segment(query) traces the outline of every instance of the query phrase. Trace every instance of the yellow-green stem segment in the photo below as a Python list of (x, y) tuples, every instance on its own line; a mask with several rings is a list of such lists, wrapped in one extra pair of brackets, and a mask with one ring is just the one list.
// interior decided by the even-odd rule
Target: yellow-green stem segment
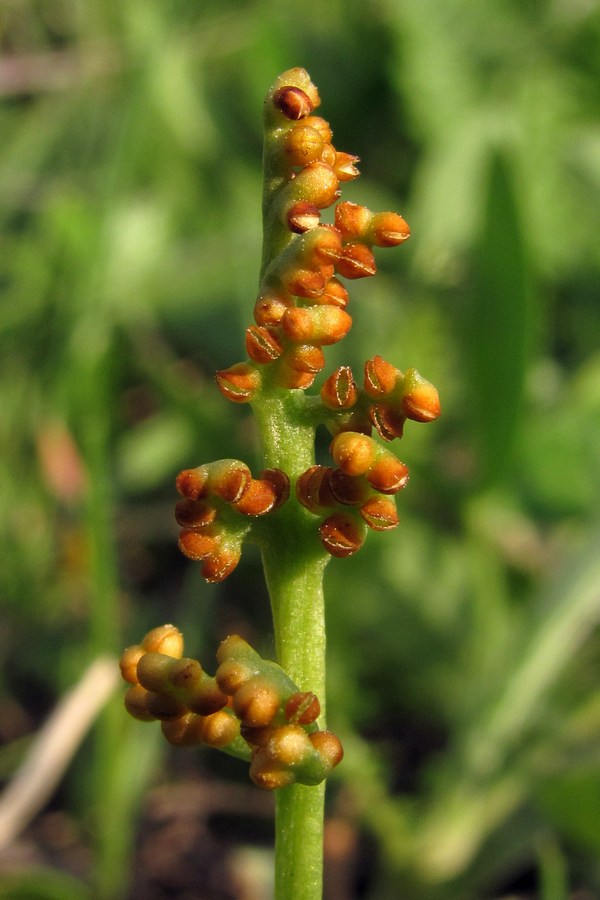
[[(271, 601), (278, 662), (301, 690), (310, 690), (317, 694), (321, 703), (320, 727), (325, 727), (325, 622), (323, 576), (328, 557), (319, 542), (316, 520), (300, 505), (295, 496), (294, 486), (297, 475), (314, 463), (314, 428), (297, 422), (293, 408), (294, 394), (274, 390), (270, 396), (263, 395), (254, 405), (265, 467), (281, 467), (292, 478), (292, 492), (289, 500), (269, 522), (262, 541), (263, 564)], [(295, 785), (276, 791), (276, 810), (275, 900), (320, 900), (322, 893), (323, 830), (325, 786)]]
[[(305, 399), (300, 391), (282, 389), (273, 383), (265, 371), (260, 394), (252, 404), (260, 439), (264, 467), (283, 469), (291, 480), (291, 493), (288, 502), (259, 529), (265, 575), (270, 597), (278, 662), (301, 690), (311, 690), (319, 697), (322, 711), (320, 727), (325, 728), (325, 627), (323, 575), (328, 556), (320, 544), (316, 519), (297, 501), (294, 486), (299, 475), (314, 463), (315, 430), (297, 415)], [(325, 787), (294, 785), (276, 791), (275, 900), (322, 900), (322, 882), (324, 803)], [(294, 238), (283, 222), (280, 206), (281, 191), (289, 177), (278, 149), (279, 127), (268, 99), (265, 108), (265, 142), (263, 159), (263, 250), (260, 276), (261, 280), (270, 263)]]

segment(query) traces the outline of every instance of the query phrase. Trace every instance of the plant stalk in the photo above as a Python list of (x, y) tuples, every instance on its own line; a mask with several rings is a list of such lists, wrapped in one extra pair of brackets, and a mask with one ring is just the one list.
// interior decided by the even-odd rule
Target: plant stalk
[[(281, 468), (290, 478), (291, 493), (288, 502), (275, 514), (265, 530), (261, 544), (264, 571), (271, 602), (277, 661), (301, 690), (314, 691), (321, 704), (320, 728), (325, 728), (325, 626), (323, 576), (328, 557), (321, 546), (312, 517), (296, 498), (295, 483), (299, 475), (315, 463), (315, 428), (298, 417), (298, 403), (306, 402), (301, 391), (280, 390), (264, 371), (262, 392), (253, 407), (265, 468)], [(275, 900), (322, 900), (324, 804), (325, 787), (323, 783), (317, 786), (292, 785), (276, 791)], [(283, 167), (277, 142), (272, 140), (274, 127), (267, 104), (265, 108), (265, 139), (263, 159), (263, 249), (260, 277), (261, 283), (270, 264), (294, 238), (282, 220), (279, 196), (289, 177), (284, 163)]]
[[(262, 543), (263, 564), (272, 607), (277, 660), (301, 690), (312, 690), (321, 702), (320, 728), (325, 728), (325, 626), (323, 576), (328, 557), (320, 546), (311, 517), (295, 498), (292, 485), (292, 496), (276, 516)], [(323, 836), (325, 783), (315, 786), (292, 785), (276, 792), (275, 900), (320, 900), (322, 893)], [(314, 431), (312, 427), (295, 423), (289, 409), (289, 396), (263, 396), (255, 409), (265, 467), (281, 467), (294, 478), (314, 462)]]
[[(322, 715), (319, 724), (323, 729), (325, 710), (325, 634), (323, 580), (325, 561), (317, 557), (301, 558), (306, 555), (287, 540), (287, 559), (274, 547), (263, 550), (263, 560), (271, 599), (278, 661), (300, 688), (314, 691), (321, 701)], [(275, 900), (320, 900), (322, 892), (323, 839), (325, 782), (316, 786), (293, 785), (278, 791), (276, 795), (275, 887)]]

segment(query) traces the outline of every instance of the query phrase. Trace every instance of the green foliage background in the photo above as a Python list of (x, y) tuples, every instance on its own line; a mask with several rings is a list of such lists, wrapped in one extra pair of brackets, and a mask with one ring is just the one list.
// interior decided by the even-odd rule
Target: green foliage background
[[(0, 217), (0, 381), (1, 663), (2, 775), (9, 778), (46, 713), (98, 653), (116, 654), (154, 625), (175, 620), (210, 669), (217, 641), (235, 627), (269, 653), (268, 609), (258, 561), (251, 552), (224, 586), (204, 586), (195, 567), (178, 556), (172, 512), (174, 475), (179, 469), (229, 455), (256, 461), (251, 418), (218, 396), (211, 373), (243, 357), (243, 329), (250, 320), (260, 257), (261, 106), (264, 94), (279, 71), (302, 64), (318, 85), (337, 148), (360, 155), (363, 176), (345, 189), (345, 199), (403, 212), (414, 236), (400, 251), (380, 254), (378, 278), (352, 286), (353, 331), (327, 358), (355, 366), (377, 352), (402, 368), (414, 365), (441, 390), (443, 417), (436, 425), (408, 427), (399, 452), (412, 470), (398, 531), (376, 537), (353, 560), (332, 562), (327, 573), (331, 726), (344, 737), (347, 756), (330, 790), (331, 815), (350, 817), (372, 849), (362, 897), (488, 898), (512, 891), (545, 899), (600, 894), (600, 324), (600, 8), (596, 0), (398, 0), (271, 2), (220, 0), (1, 0)], [(0, 897), (127, 897), (134, 834), (144, 791), (158, 780), (178, 779), (178, 764), (141, 724), (126, 721), (118, 697), (70, 768), (58, 800), (93, 849), (87, 881), (46, 870), (39, 884), (0, 874)], [(201, 751), (193, 758), (207, 778), (246, 779)]]

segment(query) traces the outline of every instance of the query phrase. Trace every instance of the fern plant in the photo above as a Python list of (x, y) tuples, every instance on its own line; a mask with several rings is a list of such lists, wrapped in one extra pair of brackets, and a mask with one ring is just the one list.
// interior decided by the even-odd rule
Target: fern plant
[[(141, 720), (159, 720), (166, 739), (174, 744), (204, 744), (248, 761), (250, 777), (258, 787), (276, 792), (275, 894), (279, 900), (316, 900), (321, 894), (325, 778), (344, 756), (340, 740), (325, 726), (325, 613), (323, 574), (329, 559), (350, 557), (361, 548), (369, 530), (386, 531), (399, 525), (395, 497), (408, 483), (408, 469), (389, 446), (402, 436), (405, 421), (432, 422), (440, 413), (437, 390), (413, 368), (401, 370), (377, 354), (366, 362), (360, 385), (349, 366), (340, 366), (323, 380), (318, 392), (309, 390), (325, 366), (324, 348), (342, 340), (352, 326), (346, 282), (376, 275), (374, 249), (401, 245), (411, 234), (405, 219), (393, 212), (374, 213), (363, 206), (340, 200), (342, 184), (358, 177), (357, 157), (334, 148), (329, 122), (314, 113), (321, 99), (306, 70), (296, 67), (279, 76), (267, 94), (264, 107), (263, 251), (253, 322), (245, 332), (247, 359), (215, 374), (217, 385), (227, 400), (251, 405), (264, 466), (256, 476), (242, 460), (222, 459), (185, 470), (177, 476), (179, 543), (185, 556), (200, 562), (203, 577), (210, 582), (222, 582), (238, 564), (245, 541), (260, 546), (272, 612), (277, 661), (264, 660), (240, 635), (227, 635), (217, 650), (214, 676), (196, 660), (184, 657), (183, 637), (175, 625), (159, 626), (122, 654), (121, 671), (129, 685), (125, 700), (128, 711)], [(329, 466), (315, 463), (315, 430), (324, 424), (331, 436)], [(336, 204), (332, 223), (322, 221), (322, 211)]]

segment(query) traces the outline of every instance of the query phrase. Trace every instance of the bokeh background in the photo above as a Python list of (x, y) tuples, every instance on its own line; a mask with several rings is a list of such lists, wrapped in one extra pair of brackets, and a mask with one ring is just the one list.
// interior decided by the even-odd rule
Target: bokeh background
[[(0, 441), (0, 663), (0, 775), (7, 783), (30, 752), (48, 714), (98, 657), (113, 657), (153, 626), (173, 620), (210, 671), (219, 639), (238, 629), (268, 656), (273, 647), (259, 558), (246, 550), (240, 568), (222, 586), (208, 586), (176, 549), (173, 478), (179, 469), (225, 456), (257, 461), (250, 414), (220, 398), (212, 372), (243, 358), (243, 330), (251, 318), (260, 254), (261, 104), (278, 72), (302, 64), (317, 84), (339, 148), (361, 156), (362, 177), (345, 188), (344, 198), (405, 214), (414, 235), (400, 251), (379, 253), (379, 276), (351, 286), (353, 332), (327, 359), (360, 368), (376, 352), (403, 368), (414, 365), (441, 390), (444, 417), (433, 425), (408, 427), (398, 451), (412, 471), (410, 486), (399, 499), (401, 526), (391, 534), (373, 535), (355, 559), (332, 562), (327, 571), (330, 724), (343, 737), (347, 753), (328, 791), (327, 896), (332, 900), (483, 900), (487, 898), (592, 898), (600, 896), (600, 13), (597, 0), (304, 0), (300, 3), (215, 0), (0, 0)], [(244, 766), (212, 752), (165, 749), (155, 729), (126, 719), (117, 687), (48, 799), (0, 855), (0, 897), (254, 900), (269, 898), (272, 799), (250, 786)]]

